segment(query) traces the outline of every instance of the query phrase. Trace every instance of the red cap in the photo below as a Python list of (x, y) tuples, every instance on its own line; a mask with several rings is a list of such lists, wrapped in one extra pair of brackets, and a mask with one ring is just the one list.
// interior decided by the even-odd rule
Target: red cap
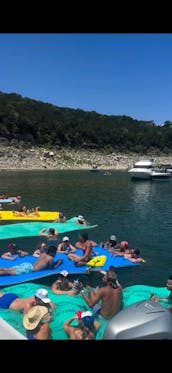
[(79, 312), (78, 310), (76, 314), (78, 319), (81, 320), (82, 313), (83, 312), (79, 310)]

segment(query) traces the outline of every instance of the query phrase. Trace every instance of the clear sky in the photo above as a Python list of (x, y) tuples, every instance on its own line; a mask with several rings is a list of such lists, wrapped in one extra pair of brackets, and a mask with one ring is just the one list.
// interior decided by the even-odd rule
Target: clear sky
[(114, 115), (126, 115), (139, 120), (154, 120), (158, 126), (167, 120), (172, 121), (172, 34), (154, 34), (128, 33), (120, 34), (90, 33), (62, 34), (58, 33), (28, 34), (6, 34), (0, 33), (0, 91), (7, 93), (17, 93), (23, 96), (49, 103), (62, 107), (77, 108), (89, 111), (95, 111), (101, 114)]

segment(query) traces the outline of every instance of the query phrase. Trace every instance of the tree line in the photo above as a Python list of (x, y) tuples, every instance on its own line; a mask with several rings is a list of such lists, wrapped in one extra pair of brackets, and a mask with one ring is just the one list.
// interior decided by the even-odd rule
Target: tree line
[(151, 151), (158, 151), (168, 153), (172, 153), (172, 122), (166, 121), (163, 126), (158, 126), (152, 121), (140, 121), (124, 115), (103, 115), (93, 111), (87, 111), (57, 106), (28, 98), (15, 93), (6, 94), (0, 91), (0, 137), (9, 141), (14, 140), (23, 141), (32, 145), (43, 146), (53, 146), (78, 148), (79, 147), (90, 149), (103, 149), (108, 151), (133, 152), (141, 153)]

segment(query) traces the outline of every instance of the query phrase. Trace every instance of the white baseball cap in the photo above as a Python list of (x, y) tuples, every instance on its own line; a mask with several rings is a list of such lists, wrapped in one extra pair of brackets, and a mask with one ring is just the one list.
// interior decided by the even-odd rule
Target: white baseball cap
[(68, 273), (68, 271), (67, 270), (63, 270), (59, 273), (65, 277), (67, 277)]
[(41, 300), (41, 301), (45, 303), (49, 303), (52, 301), (47, 297), (48, 295), (48, 291), (45, 289), (39, 288), (41, 289), (39, 289), (36, 291), (35, 296)]
[(84, 221), (84, 217), (81, 215), (79, 215), (78, 218), (79, 221)]
[(65, 236), (64, 238), (63, 236), (63, 242), (68, 241), (69, 241), (69, 237)]

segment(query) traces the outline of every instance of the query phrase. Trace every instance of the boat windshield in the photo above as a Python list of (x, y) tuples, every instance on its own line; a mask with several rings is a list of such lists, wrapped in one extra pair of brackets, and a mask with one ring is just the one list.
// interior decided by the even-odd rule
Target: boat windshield
[(135, 165), (134, 168), (139, 168), (139, 169), (141, 168), (146, 169), (144, 168), (149, 169), (150, 169), (154, 166), (150, 165)]

